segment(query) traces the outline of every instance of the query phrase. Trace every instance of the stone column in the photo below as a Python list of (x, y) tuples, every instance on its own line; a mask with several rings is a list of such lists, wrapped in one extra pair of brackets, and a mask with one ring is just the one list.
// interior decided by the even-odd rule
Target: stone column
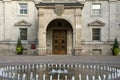
[(38, 45), (38, 54), (42, 56), (45, 55), (46, 55), (46, 32), (43, 31), (43, 29), (39, 28), (39, 31), (38, 40), (39, 38), (38, 42), (39, 40)]
[(76, 56), (81, 55), (81, 50), (82, 52), (81, 45), (81, 9), (76, 9), (75, 20), (76, 24), (75, 37), (75, 47), (74, 45), (75, 54)]
[(46, 55), (46, 31), (43, 18), (44, 16), (43, 12), (42, 15), (39, 8), (39, 14), (38, 15), (39, 19), (39, 23), (38, 34), (38, 54), (42, 56), (45, 55)]

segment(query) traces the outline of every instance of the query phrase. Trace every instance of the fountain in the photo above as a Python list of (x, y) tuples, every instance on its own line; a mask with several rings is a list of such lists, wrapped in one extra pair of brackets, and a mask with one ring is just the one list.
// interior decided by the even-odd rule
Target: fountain
[(44, 73), (43, 76), (43, 80), (46, 80), (46, 77), (45, 79), (46, 75)]
[(92, 76), (92, 80), (95, 80), (95, 76)]
[(89, 78), (87, 74), (86, 76), (86, 80), (89, 80)]
[(103, 75), (103, 79), (105, 80), (106, 79), (106, 75)]
[(30, 64), (20, 65), (16, 65), (4, 66), (0, 67), (0, 78), (3, 78), (1, 79), (0, 80), (4, 79), (7, 80), (120, 80), (120, 68), (118, 67), (107, 66), (101, 65), (89, 64), (91, 65), (85, 64), (56, 64), (53, 63), (49, 64)]
[(20, 74), (18, 74), (17, 79), (18, 80), (20, 80)]
[(50, 77), (50, 80), (52, 80), (52, 74)]
[(26, 80), (26, 74), (24, 72), (22, 79), (22, 80)]
[(81, 80), (81, 74), (79, 74), (79, 80)]
[(31, 72), (30, 75), (30, 80), (34, 79), (33, 78), (33, 72)]
[(36, 74), (36, 79), (34, 80), (39, 80), (39, 76), (40, 75)]
[(65, 80), (67, 80), (67, 76), (65, 76)]
[(58, 74), (57, 80), (60, 80), (60, 74)]

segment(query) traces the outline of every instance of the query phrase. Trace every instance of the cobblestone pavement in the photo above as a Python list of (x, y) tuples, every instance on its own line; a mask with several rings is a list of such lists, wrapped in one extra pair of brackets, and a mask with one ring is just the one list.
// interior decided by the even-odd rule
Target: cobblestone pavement
[(96, 64), (109, 65), (116, 66), (120, 67), (120, 56), (78, 56), (62, 55), (56, 55), (40, 56), (35, 56), (21, 55), (18, 55), (14, 56), (0, 56), (0, 65), (10, 65), (25, 64), (34, 64), (49, 63), (56, 63), (56, 64), (60, 63), (63, 64), (61, 63), (66, 64)]

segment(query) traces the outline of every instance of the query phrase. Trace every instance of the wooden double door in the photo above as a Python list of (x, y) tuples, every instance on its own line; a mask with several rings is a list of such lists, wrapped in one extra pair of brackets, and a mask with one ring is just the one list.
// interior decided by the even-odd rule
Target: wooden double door
[(53, 31), (52, 44), (53, 44), (52, 47), (53, 51), (52, 49), (53, 53), (54, 54), (66, 54), (67, 50), (67, 30), (65, 29), (56, 29), (54, 30)]

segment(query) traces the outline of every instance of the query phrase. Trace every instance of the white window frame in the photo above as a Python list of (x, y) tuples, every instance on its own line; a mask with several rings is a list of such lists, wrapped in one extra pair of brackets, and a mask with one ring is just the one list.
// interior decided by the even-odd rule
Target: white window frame
[(102, 8), (101, 7), (101, 3), (93, 3), (91, 7), (91, 15), (95, 15), (98, 16), (96, 15), (101, 15)]
[[(18, 12), (19, 15), (27, 15), (28, 13), (28, 3), (18, 3), (19, 8), (17, 9), (19, 9)], [(22, 8), (22, 5), (26, 5), (27, 6)], [(22, 13), (21, 12), (22, 9)]]

